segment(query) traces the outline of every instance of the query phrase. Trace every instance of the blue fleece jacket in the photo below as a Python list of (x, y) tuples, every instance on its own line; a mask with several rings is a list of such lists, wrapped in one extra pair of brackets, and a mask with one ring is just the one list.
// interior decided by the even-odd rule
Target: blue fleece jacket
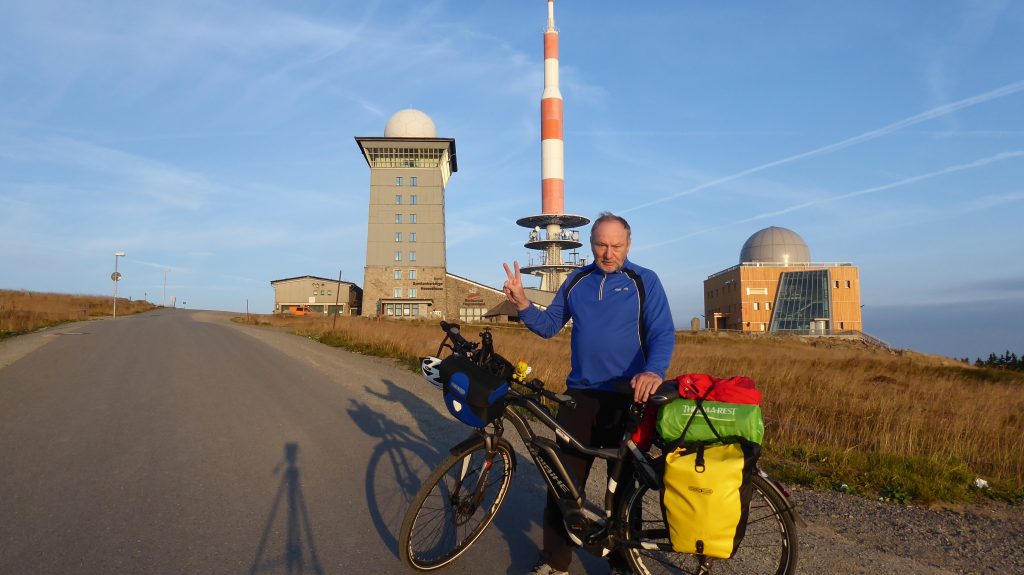
[[(616, 384), (630, 381), (633, 375), (648, 370), (664, 378), (672, 355), (674, 343), (674, 328), (668, 302), (660, 281), (654, 272), (626, 260), (622, 269), (608, 274), (593, 264), (574, 270), (559, 289), (549, 307), (543, 311), (532, 305), (518, 314), (529, 330), (545, 338), (554, 337), (571, 318), (573, 322), (571, 341), (571, 371), (567, 379), (568, 388), (614, 391)], [(641, 284), (644, 292), (643, 299), (638, 292)]]

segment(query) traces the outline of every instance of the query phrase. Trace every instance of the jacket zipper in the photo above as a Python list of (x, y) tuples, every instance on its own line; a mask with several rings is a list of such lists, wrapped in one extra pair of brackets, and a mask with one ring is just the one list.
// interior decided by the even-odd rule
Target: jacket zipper
[(599, 298), (598, 296), (599, 301), (603, 301), (603, 289), (605, 281), (608, 278), (607, 274), (603, 274), (601, 282), (599, 288)]

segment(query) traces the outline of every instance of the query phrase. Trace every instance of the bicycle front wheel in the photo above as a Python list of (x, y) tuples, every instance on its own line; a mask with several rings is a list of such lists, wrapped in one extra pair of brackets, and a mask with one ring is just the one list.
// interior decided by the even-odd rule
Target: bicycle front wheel
[(489, 454), (482, 440), (448, 457), (428, 478), (410, 505), (402, 524), (399, 537), (400, 554), (405, 565), (419, 571), (428, 571), (444, 567), (462, 555), (479, 537), (491, 522), (507, 493), (514, 468), (513, 448), (503, 440), (496, 441), (494, 451)]
[(756, 575), (789, 575), (796, 572), (797, 550), (797, 534), (791, 506), (766, 478), (756, 475), (752, 479), (753, 491), (750, 503), (745, 536), (734, 556), (727, 560), (706, 558), (672, 551), (660, 500), (660, 492), (641, 486), (629, 497), (623, 512), (627, 527), (627, 544), (623, 549), (635, 572), (644, 575), (684, 574), (689, 575), (717, 574)]

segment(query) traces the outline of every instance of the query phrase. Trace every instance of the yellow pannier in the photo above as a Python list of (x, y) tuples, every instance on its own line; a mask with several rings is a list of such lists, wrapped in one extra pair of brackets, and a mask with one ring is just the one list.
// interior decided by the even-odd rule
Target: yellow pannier
[(670, 540), (674, 551), (703, 555), (716, 558), (729, 558), (734, 554), (744, 536), (752, 488), (750, 478), (756, 471), (756, 461), (760, 454), (760, 445), (741, 441), (740, 443), (683, 445), (666, 455), (662, 503), (669, 529)]

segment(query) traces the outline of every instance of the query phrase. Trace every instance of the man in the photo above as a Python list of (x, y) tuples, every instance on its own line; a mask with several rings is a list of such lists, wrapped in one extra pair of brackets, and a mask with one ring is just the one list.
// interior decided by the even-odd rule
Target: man
[[(584, 444), (596, 447), (617, 447), (622, 438), (624, 429), (623, 417), (632, 400), (644, 402), (662, 383), (671, 358), (674, 344), (674, 328), (665, 292), (656, 274), (627, 260), (631, 240), (630, 225), (621, 217), (605, 212), (593, 223), (590, 240), (595, 262), (571, 272), (545, 312), (535, 308), (525, 295), (518, 263), (514, 263), (514, 270), (503, 264), (508, 278), (504, 286), (505, 297), (518, 308), (520, 318), (530, 330), (545, 338), (554, 337), (571, 319), (573, 323), (571, 342), (571, 370), (567, 380), (568, 394), (576, 400), (576, 409), (559, 409), (557, 421)], [(536, 575), (566, 575), (572, 558), (572, 548), (556, 500), (549, 491), (544, 516), (544, 533), (541, 559), (531, 572)], [(585, 486), (593, 460), (574, 451), (564, 451), (564, 461), (579, 486)], [(611, 559), (612, 573), (629, 573), (625, 558), (615, 553)], [(619, 390), (625, 382), (632, 387), (632, 396)]]

